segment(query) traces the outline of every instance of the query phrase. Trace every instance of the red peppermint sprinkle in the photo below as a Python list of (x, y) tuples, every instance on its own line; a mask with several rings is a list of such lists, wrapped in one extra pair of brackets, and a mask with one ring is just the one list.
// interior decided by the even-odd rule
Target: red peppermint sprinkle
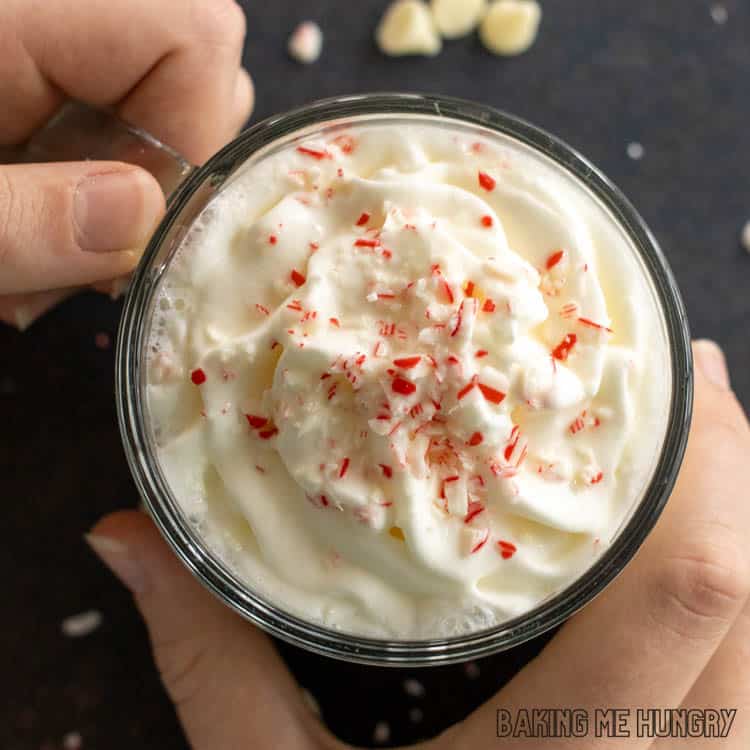
[(393, 381), (391, 386), (394, 393), (406, 396), (413, 394), (416, 390), (416, 385), (410, 381), (400, 377), (396, 377)]
[(196, 385), (200, 385), (206, 382), (207, 378), (205, 373), (203, 369), (197, 368), (192, 371), (190, 376), (192, 383)]
[(380, 244), (378, 240), (373, 239), (359, 238), (354, 243), (354, 247), (367, 247), (372, 248), (376, 247)]
[(445, 484), (450, 483), (460, 480), (458, 475), (453, 475), (443, 479), (441, 485), (440, 496), (441, 500), (446, 498), (445, 491)]
[(495, 189), (496, 183), (495, 179), (486, 173), (479, 170), (478, 175), (478, 180), (480, 187), (489, 192)]
[(330, 317), (332, 318), (329, 318), (329, 322), (334, 326), (336, 327), (340, 327), (340, 323), (338, 319), (334, 317)]
[(456, 322), (455, 326), (451, 332), (450, 336), (455, 337), (460, 329), (462, 324), (463, 314), (463, 301), (459, 306), (457, 312), (456, 318)]
[(570, 424), (569, 429), (570, 433), (574, 435), (583, 430), (585, 426), (584, 420), (586, 415), (586, 411), (585, 410)]
[(270, 428), (270, 429), (259, 432), (258, 434), (261, 439), (267, 440), (271, 438), (277, 434), (279, 430), (275, 427)]
[(493, 218), (489, 215), (485, 215), (481, 217), (481, 224), (486, 228), (491, 228), (493, 225)]
[(591, 485), (597, 484), (603, 480), (603, 472), (600, 471), (591, 479), (590, 484), (593, 484)]
[(546, 261), (545, 265), (547, 270), (551, 269), (559, 263), (562, 259), (564, 255), (564, 250), (557, 250), (549, 255)]
[(383, 249), (380, 254), (387, 260), (391, 259), (392, 255), (392, 251), (387, 249)]
[(585, 326), (600, 330), (604, 330), (610, 333), (614, 332), (611, 328), (595, 322), (589, 319), (583, 317), (579, 317), (578, 322)]
[(261, 304), (257, 303), (256, 302), (255, 307), (261, 314), (268, 315), (270, 314), (270, 312), (267, 307)]
[(343, 478), (347, 471), (349, 466), (350, 460), (348, 457), (343, 458), (339, 472), (339, 478)]
[(387, 465), (383, 464), (379, 464), (384, 476), (389, 479), (392, 478), (393, 472), (391, 467)]
[(454, 295), (451, 287), (445, 279), (442, 280), (442, 285), (450, 304), (454, 304)]
[(509, 438), (509, 443), (506, 447), (504, 453), (504, 457), (506, 461), (509, 461), (511, 456), (517, 445), (520, 437), (520, 429), (518, 425), (514, 425)]
[(475, 356), (477, 358), (482, 358), (488, 356), (488, 351), (483, 349), (480, 349), (476, 351)]
[(489, 538), (489, 530), (485, 528), (484, 537), (470, 550), (471, 554), (478, 552), (487, 542)]
[(570, 353), (577, 341), (577, 336), (573, 333), (568, 333), (552, 352), (552, 358), (562, 361), (566, 361)]
[(393, 360), (393, 364), (397, 367), (404, 369), (409, 369), (413, 368), (418, 365), (421, 360), (421, 356), (414, 356), (412, 357), (402, 358)]
[(319, 248), (319, 244), (315, 242), (309, 242), (309, 247), (312, 253), (316, 252)]
[(480, 514), (485, 510), (485, 506), (481, 502), (477, 501), (470, 501), (468, 504), (468, 510), (467, 514), (464, 519), (464, 524), (469, 524), (474, 518)]
[(483, 436), (481, 432), (474, 432), (469, 439), (467, 443), (470, 446), (474, 447), (480, 445), (483, 441)]
[(298, 146), (296, 150), (300, 153), (304, 155), (309, 156), (317, 160), (321, 160), (327, 158), (331, 158), (330, 153), (326, 150), (319, 150), (306, 147), (302, 146)]
[(353, 137), (349, 135), (345, 134), (341, 134), (333, 139), (333, 143), (337, 145), (344, 154), (351, 154), (353, 151), (355, 146), (355, 142)]
[(493, 300), (488, 297), (484, 302), (482, 307), (482, 311), (487, 313), (491, 313), (496, 310), (496, 306)]
[(359, 217), (356, 223), (357, 226), (363, 226), (367, 224), (370, 219), (370, 214), (366, 212), (363, 212)]
[(475, 286), (473, 281), (467, 281), (464, 286), (465, 297), (472, 297), (474, 292)]
[(497, 542), (502, 558), (505, 559), (510, 559), (514, 555), (517, 550), (516, 546), (512, 543), (504, 540), (500, 540)]
[(476, 384), (476, 379), (474, 378), (457, 393), (457, 400), (461, 400), (473, 389)]
[(277, 244), (277, 236), (272, 234), (272, 235), (269, 236), (269, 242), (272, 246), (273, 245)]
[(268, 423), (268, 419), (262, 416), (255, 415), (249, 414), (244, 414), (250, 426), (254, 429), (259, 429), (263, 427)]
[(482, 394), (486, 400), (494, 404), (499, 404), (506, 398), (506, 394), (496, 389), (481, 383), (477, 383)]
[(290, 276), (293, 283), (298, 287), (302, 286), (306, 282), (306, 277), (298, 271), (296, 269), (292, 269)]

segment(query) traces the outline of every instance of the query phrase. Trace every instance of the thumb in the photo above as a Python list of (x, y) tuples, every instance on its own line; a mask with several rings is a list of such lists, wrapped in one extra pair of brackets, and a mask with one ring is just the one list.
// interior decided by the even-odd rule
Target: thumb
[(132, 270), (138, 259), (137, 249), (142, 247), (164, 210), (164, 197), (156, 179), (143, 169), (118, 162), (73, 162), (49, 164), (9, 165), (0, 167), (0, 295), (82, 285), (124, 274)]
[[(302, 694), (267, 637), (218, 601), (195, 580), (171, 552), (148, 517), (136, 511), (114, 513), (100, 521), (86, 538), (94, 552), (134, 594), (136, 603), (147, 625), (155, 658), (163, 682), (176, 708), (191, 745), (196, 750), (235, 750), (242, 747), (283, 747), (288, 749), (322, 747), (325, 733), (303, 701)], [(325, 746), (337, 747), (329, 736)]]

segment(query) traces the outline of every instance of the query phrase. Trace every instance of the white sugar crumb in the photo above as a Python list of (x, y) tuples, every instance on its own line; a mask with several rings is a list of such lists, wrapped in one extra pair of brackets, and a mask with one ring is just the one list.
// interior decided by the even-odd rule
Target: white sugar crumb
[(638, 142), (632, 142), (628, 144), (626, 151), (629, 158), (633, 160), (641, 160), (645, 154), (645, 150), (642, 144)]
[(302, 64), (311, 64), (318, 60), (322, 51), (323, 39), (323, 35), (319, 26), (314, 21), (306, 21), (299, 24), (290, 35), (288, 43), (288, 51), (291, 57)]
[(302, 688), (302, 697), (304, 701), (313, 713), (317, 716), (321, 717), (321, 712), (319, 704), (315, 697), (306, 689)]
[(480, 668), (476, 662), (469, 662), (465, 664), (464, 669), (467, 678), (472, 679), (477, 679), (480, 674)]
[(83, 747), (83, 742), (81, 734), (78, 732), (70, 732), (64, 736), (62, 746), (64, 750), (81, 750)]
[(750, 254), (750, 219), (745, 224), (742, 230), (741, 235), (741, 241), (744, 248)]
[(710, 14), (713, 21), (718, 25), (724, 25), (728, 20), (728, 12), (726, 7), (722, 4), (717, 3), (713, 5), (710, 10)]
[(89, 635), (99, 628), (102, 622), (102, 614), (97, 610), (90, 610), (65, 618), (61, 624), (61, 630), (66, 637), (75, 638), (85, 637)]
[(425, 689), (421, 682), (415, 679), (408, 679), (403, 682), (403, 687), (406, 694), (412, 697), (422, 697), (425, 693)]
[(378, 744), (382, 744), (389, 741), (391, 732), (389, 724), (384, 721), (378, 721), (375, 726), (373, 733), (373, 741)]
[(414, 707), (409, 710), (409, 718), (412, 723), (416, 724), (420, 723), (423, 719), (424, 715), (422, 709), (418, 708), (419, 707)]

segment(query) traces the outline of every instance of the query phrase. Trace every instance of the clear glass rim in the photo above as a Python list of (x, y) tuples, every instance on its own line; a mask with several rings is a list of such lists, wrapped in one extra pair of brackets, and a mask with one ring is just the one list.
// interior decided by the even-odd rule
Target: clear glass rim
[[(292, 644), (323, 655), (365, 664), (403, 666), (443, 665), (482, 657), (520, 644), (562, 623), (607, 586), (637, 551), (662, 512), (676, 480), (686, 446), (692, 410), (693, 381), (690, 336), (685, 309), (668, 262), (644, 221), (616, 186), (594, 166), (561, 140), (514, 116), (475, 102), (433, 95), (375, 93), (322, 100), (267, 119), (247, 130), (188, 177), (172, 197), (169, 210), (154, 234), (135, 273), (125, 303), (117, 342), (115, 392), (120, 430), (128, 464), (139, 491), (160, 531), (186, 566), (210, 590), (243, 617), (273, 635)], [(280, 137), (311, 125), (354, 117), (399, 113), (428, 115), (486, 127), (506, 135), (547, 156), (585, 184), (615, 217), (636, 247), (652, 281), (662, 309), (669, 339), (673, 382), (665, 440), (653, 475), (640, 503), (613, 543), (580, 578), (529, 612), (489, 629), (451, 638), (428, 640), (385, 640), (368, 638), (332, 630), (306, 621), (279, 608), (252, 591), (217, 558), (191, 528), (169, 490), (151, 450), (141, 382), (148, 321), (146, 315), (160, 276), (153, 267), (163, 244), (191, 197), (208, 180), (225, 178), (251, 154)]]

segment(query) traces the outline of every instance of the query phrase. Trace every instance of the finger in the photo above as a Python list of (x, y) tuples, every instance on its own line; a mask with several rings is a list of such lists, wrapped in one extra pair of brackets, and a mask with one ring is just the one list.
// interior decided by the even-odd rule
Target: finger
[(233, 135), (233, 109), (236, 76), (240, 63), (245, 33), (245, 19), (243, 11), (233, 0), (194, 0), (189, 5), (187, 35), (178, 48), (162, 59), (126, 98), (119, 109), (123, 118), (146, 129), (196, 163), (204, 162)]
[(249, 73), (242, 67), (238, 72), (235, 87), (235, 94), (233, 111), (228, 138), (234, 137), (244, 127), (251, 115), (254, 105), (255, 94), (253, 81)]
[(37, 5), (23, 0), (7, 0), (0, 4), (0, 43), (4, 43), (0, 81), (0, 101), (13, 101), (14, 107), (0, 110), (0, 144), (20, 143), (49, 118), (65, 97), (76, 98), (98, 106), (119, 104), (120, 114), (183, 153), (191, 161), (202, 162), (225, 142), (233, 114), (233, 94), (245, 30), (244, 14), (234, 0), (166, 0), (157, 4), (147, 0), (124, 0), (103, 4), (98, 0), (61, 0), (45, 4), (43, 13), (39, 13)]
[[(747, 605), (683, 702), (680, 708), (691, 709), (737, 710), (731, 724), (731, 731), (721, 747), (731, 750), (750, 748), (750, 665), (750, 605)], [(728, 386), (728, 378), (722, 353), (715, 349), (711, 342), (696, 342), (704, 370), (720, 388)], [(687, 738), (671, 738), (660, 741), (656, 746), (656, 750), (677, 750), (689, 743)], [(695, 744), (705, 743), (705, 739), (695, 739)]]
[(112, 301), (119, 299), (127, 289), (130, 282), (130, 276), (122, 276), (114, 279), (109, 279), (93, 284), (92, 287), (95, 291), (108, 295)]
[[(722, 741), (721, 750), (746, 750), (750, 745), (750, 682), (748, 671), (750, 667), (750, 608), (746, 607), (686, 698), (680, 708), (700, 710), (713, 709), (722, 721), (716, 725), (719, 732), (723, 729), (728, 732)], [(699, 748), (706, 747), (706, 737), (693, 739), (691, 744), (688, 738), (676, 736), (668, 739), (661, 740), (655, 745), (654, 750), (679, 750), (685, 746)]]
[[(676, 489), (659, 523), (637, 556), (605, 592), (570, 620), (541, 654), (459, 730), (462, 742), (481, 744), (495, 725), (497, 707), (516, 712), (521, 708), (581, 707), (594, 716), (596, 708), (609, 706), (621, 708), (679, 706), (738, 617), (750, 592), (750, 569), (745, 541), (750, 533), (750, 506), (747, 496), (750, 443), (747, 422), (722, 373), (721, 360), (709, 358), (707, 350), (715, 351), (715, 345), (698, 343), (696, 347), (696, 404), (687, 454)], [(589, 738), (559, 741), (555, 747), (598, 748), (610, 740)], [(649, 739), (631, 740), (633, 747), (647, 747)]]
[(266, 636), (212, 597), (183, 567), (162, 540), (150, 519), (138, 511), (111, 514), (96, 525), (87, 539), (94, 551), (132, 592), (148, 627), (156, 661), (163, 681), (175, 705), (192, 747), (196, 750), (233, 750), (244, 747), (314, 748), (324, 732), (302, 700), (301, 693)]
[(20, 331), (24, 331), (46, 312), (77, 292), (79, 288), (66, 288), (23, 294), (7, 295), (0, 298), (0, 321), (15, 327)]
[(85, 284), (122, 275), (132, 270), (147, 239), (164, 210), (164, 197), (156, 180), (144, 170), (119, 163), (103, 162), (15, 165), (0, 167), (0, 295), (27, 292)]

